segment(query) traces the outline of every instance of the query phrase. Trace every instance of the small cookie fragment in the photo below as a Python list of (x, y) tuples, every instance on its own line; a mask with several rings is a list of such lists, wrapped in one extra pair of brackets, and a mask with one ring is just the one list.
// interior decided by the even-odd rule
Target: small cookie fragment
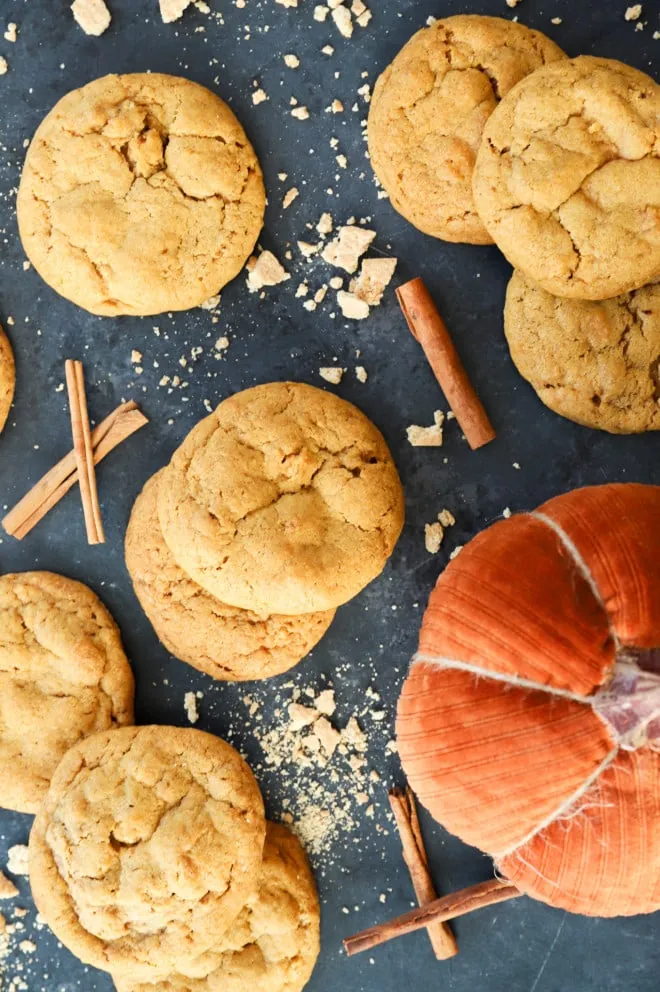
[(295, 69), (300, 66), (300, 61), (298, 57), (294, 54), (285, 54), (283, 57), (283, 61), (288, 68)]
[(11, 899), (18, 895), (19, 891), (15, 885), (0, 871), (0, 900), (4, 900)]
[(627, 8), (625, 12), (624, 17), (626, 21), (634, 21), (638, 20), (642, 13), (642, 3), (631, 5), (631, 6)]
[(353, 25), (350, 10), (342, 5), (334, 7), (331, 12), (332, 18), (341, 35), (346, 38), (351, 38), (353, 33)]
[(445, 416), (443, 412), (438, 410), (434, 412), (434, 424), (427, 427), (412, 425), (406, 429), (407, 437), (410, 444), (415, 447), (438, 446), (442, 446), (443, 440), (443, 431), (442, 426), (444, 422)]
[(184, 698), (184, 707), (188, 720), (191, 724), (195, 724), (199, 720), (199, 715), (197, 705), (197, 698), (194, 692), (190, 691), (185, 693)]
[(366, 252), (376, 236), (377, 232), (356, 226), (342, 226), (339, 230), (338, 236), (326, 246), (322, 253), (324, 260), (331, 264), (341, 268), (351, 274), (357, 271), (360, 257)]
[(288, 190), (283, 199), (282, 205), (284, 209), (287, 209), (299, 195), (299, 191), (297, 187), (293, 187)]
[(394, 274), (398, 260), (394, 258), (368, 258), (363, 261), (359, 275), (351, 281), (349, 288), (352, 293), (370, 306), (377, 306), (381, 301), (382, 297)]
[(344, 369), (336, 366), (330, 367), (320, 367), (318, 371), (321, 378), (322, 378), (329, 383), (335, 385), (339, 385), (342, 379), (344, 373)]
[(309, 112), (307, 106), (298, 106), (291, 110), (291, 116), (292, 116), (299, 120), (305, 120), (309, 119)]
[(179, 19), (193, 0), (159, 0), (160, 11), (163, 23), (171, 23)]
[(337, 302), (341, 309), (343, 316), (349, 319), (361, 320), (369, 317), (369, 305), (353, 293), (341, 290), (337, 294)]
[(268, 101), (268, 96), (262, 88), (258, 88), (252, 92), (252, 99), (253, 105), (257, 106), (264, 102)]
[(266, 286), (274, 286), (290, 279), (290, 275), (284, 268), (272, 252), (265, 250), (257, 258), (253, 257), (247, 262), (248, 273), (247, 284), (250, 292), (255, 292)]
[(4, 39), (10, 43), (14, 43), (17, 41), (18, 33), (18, 29), (17, 24), (13, 22), (9, 22), (6, 30), (4, 33)]
[(8, 848), (7, 869), (13, 875), (29, 876), (29, 871), (28, 859), (29, 855), (27, 845), (19, 844)]
[(5, 75), (8, 71), (8, 64), (7, 59), (0, 55), (0, 75)]
[(111, 23), (111, 13), (103, 0), (75, 0), (71, 5), (71, 11), (76, 22), (87, 35), (94, 36), (99, 36), (105, 32)]
[(355, 366), (355, 373), (356, 377), (360, 383), (366, 383), (368, 378), (368, 373), (364, 366)]

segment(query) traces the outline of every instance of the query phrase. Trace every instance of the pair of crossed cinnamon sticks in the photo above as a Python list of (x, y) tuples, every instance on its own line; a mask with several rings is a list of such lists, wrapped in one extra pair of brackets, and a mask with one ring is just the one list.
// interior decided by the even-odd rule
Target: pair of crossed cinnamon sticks
[(388, 794), (401, 839), (404, 859), (410, 873), (419, 907), (403, 915), (355, 934), (343, 941), (348, 957), (364, 951), (403, 935), (426, 927), (437, 960), (446, 960), (458, 953), (458, 944), (447, 921), (477, 910), (523, 895), (512, 883), (497, 879), (492, 879), (439, 898), (437, 897), (431, 876), (412, 790), (407, 786), (405, 790), (395, 789)]
[(1, 520), (5, 531), (19, 540), (23, 539), (78, 481), (89, 544), (104, 543), (105, 539), (101, 517), (95, 473), (95, 467), (109, 452), (149, 421), (133, 400), (122, 404), (113, 411), (92, 431), (90, 425), (85, 392), (82, 362), (67, 360), (65, 367), (74, 448), (48, 472)]

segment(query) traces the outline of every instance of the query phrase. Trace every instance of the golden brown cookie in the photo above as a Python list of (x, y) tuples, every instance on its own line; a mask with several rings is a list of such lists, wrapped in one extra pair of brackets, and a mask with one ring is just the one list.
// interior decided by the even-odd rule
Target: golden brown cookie
[(118, 992), (253, 992), (301, 992), (311, 975), (319, 950), (319, 906), (314, 879), (305, 854), (298, 841), (284, 826), (268, 822), (258, 889), (229, 931), (208, 954), (187, 963), (185, 971), (150, 982), (134, 982), (128, 977), (114, 979)]
[(125, 547), (126, 563), (138, 599), (163, 644), (174, 656), (217, 679), (235, 681), (268, 678), (286, 671), (298, 663), (325, 634), (334, 616), (333, 610), (294, 617), (281, 615), (263, 617), (222, 603), (192, 580), (177, 564), (164, 539), (158, 517), (157, 503), (159, 482), (164, 473), (162, 469), (148, 481), (134, 504), (126, 535)]
[(475, 210), (472, 193), (472, 171), (485, 122), (498, 103), (520, 79), (547, 63), (565, 57), (561, 49), (543, 34), (512, 21), (481, 15), (458, 15), (441, 19), (414, 34), (379, 78), (371, 102), (368, 123), (369, 151), (373, 167), (395, 208), (419, 230), (447, 241), (486, 244), (493, 242)]
[(179, 565), (197, 582), (222, 601), (264, 615), (275, 613), (296, 615), (331, 609), (350, 599), (381, 572), (400, 534), (404, 517), (403, 491), (392, 457), (380, 432), (357, 408), (329, 392), (299, 383), (281, 382), (254, 387), (229, 397), (195, 427), (174, 455), (159, 486), (158, 500), (160, 521), (166, 541)]
[(134, 682), (116, 624), (97, 596), (79, 582), (48, 572), (27, 572), (0, 576), (0, 806), (28, 813), (36, 813), (47, 791), (53, 773), (61, 758), (79, 739), (102, 730), (132, 723)]
[(654, 281), (660, 273), (660, 87), (647, 75), (616, 61), (585, 56), (551, 63), (521, 81), (500, 103), (487, 122), (475, 167), (473, 186), (476, 206), (488, 231), (511, 263), (545, 290), (557, 296), (596, 300), (612, 297)]
[(612, 299), (598, 302), (566, 299), (552, 296), (516, 271), (508, 286), (504, 315), (504, 326), (514, 364), (548, 407), (563, 416), (582, 424), (615, 433), (632, 433), (660, 429), (660, 285), (655, 284)]
[(39, 126), (27, 153), (17, 200), (19, 229), (25, 251), (42, 278), (60, 294), (92, 313), (103, 315), (133, 314), (144, 315), (195, 307), (213, 295), (239, 272), (253, 248), (263, 222), (265, 198), (261, 168), (245, 133), (229, 107), (211, 91), (187, 79), (157, 73), (104, 76), (63, 97)]
[(265, 830), (262, 798), (251, 771), (236, 750), (218, 738), (196, 730), (159, 726), (112, 730), (86, 738), (69, 751), (55, 771), (49, 792), (31, 830), (29, 855), (31, 888), (39, 911), (58, 939), (85, 963), (135, 980), (175, 971), (215, 946), (256, 890), (262, 858)]
[(8, 339), (1, 326), (0, 329), (0, 433), (5, 425), (13, 400), (15, 385), (15, 366), (12, 348)]

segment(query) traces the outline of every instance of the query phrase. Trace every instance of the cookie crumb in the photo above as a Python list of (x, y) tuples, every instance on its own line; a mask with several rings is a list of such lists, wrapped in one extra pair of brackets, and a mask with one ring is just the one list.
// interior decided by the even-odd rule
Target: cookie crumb
[(308, 726), (315, 722), (319, 715), (318, 711), (314, 708), (305, 706), (295, 702), (288, 705), (288, 709), (289, 723), (290, 729), (296, 731)]
[(291, 116), (297, 119), (302, 120), (308, 120), (310, 115), (307, 106), (299, 106), (294, 108), (291, 112)]
[(356, 377), (360, 383), (366, 383), (368, 378), (368, 374), (366, 368), (363, 366), (355, 366), (355, 373)]
[(360, 320), (369, 317), (369, 305), (351, 292), (340, 290), (337, 294), (337, 301), (344, 317), (349, 319)]
[(321, 247), (321, 243), (314, 244), (302, 241), (298, 241), (297, 244), (299, 250), (305, 258), (309, 258), (318, 252)]
[(70, 8), (76, 22), (86, 35), (99, 36), (105, 32), (111, 23), (111, 13), (103, 0), (74, 0)]
[(624, 16), (626, 21), (635, 21), (639, 19), (642, 13), (642, 4), (638, 3), (630, 6), (626, 9)]
[(264, 287), (277, 285), (289, 279), (290, 275), (284, 268), (272, 252), (265, 250), (256, 259), (253, 255), (247, 264), (248, 270), (247, 284), (250, 292), (258, 291)]
[(284, 209), (287, 209), (299, 195), (299, 191), (297, 187), (291, 187), (285, 195), (283, 199), (282, 205)]
[(516, 7), (521, 1), (522, 0), (505, 0), (507, 6), (512, 9)]
[(219, 306), (221, 297), (219, 293), (210, 297), (199, 305), (201, 309), (209, 311), (215, 309)]
[(159, 0), (159, 4), (162, 21), (165, 23), (171, 23), (179, 19), (193, 0)]
[(335, 48), (331, 45), (328, 44), (321, 48), (321, 53), (327, 55), (325, 56), (330, 56), (334, 54)]
[(0, 871), (0, 900), (5, 900), (15, 898), (19, 893), (19, 891), (15, 885)]
[(196, 696), (194, 692), (190, 691), (185, 693), (184, 698), (184, 707), (188, 720), (191, 724), (195, 724), (199, 720), (199, 715)]
[(376, 235), (375, 231), (355, 226), (342, 226), (337, 237), (323, 250), (322, 256), (328, 263), (342, 268), (350, 274), (355, 273), (358, 267), (360, 257), (367, 251)]
[(32, 940), (25, 939), (19, 943), (18, 947), (21, 952), (26, 954), (30, 954), (35, 953), (37, 949), (35, 944)]
[(252, 92), (252, 101), (255, 106), (267, 101), (269, 99), (268, 96), (262, 88), (258, 88)]
[(512, 516), (512, 512), (510, 508), (509, 507), (505, 507), (502, 512), (502, 516), (504, 519), (508, 519)]
[(563, 23), (563, 21), (561, 17), (553, 17), (550, 22), (554, 25), (559, 25)]
[(455, 518), (451, 512), (446, 509), (442, 509), (438, 515), (438, 519), (441, 524), (445, 529), (454, 525), (455, 525)]
[(333, 230), (333, 219), (330, 213), (323, 212), (316, 226), (316, 230), (323, 236), (330, 234)]
[(294, 8), (298, 7), (298, 0), (276, 0), (276, 2), (285, 7)]
[(315, 735), (321, 744), (328, 757), (331, 757), (341, 740), (341, 733), (335, 728), (334, 728), (326, 716), (321, 716), (314, 724), (313, 730)]
[(329, 12), (329, 8), (325, 6), (321, 5), (317, 5), (314, 9), (313, 15), (314, 19), (318, 22), (324, 22), (326, 19)]
[(4, 39), (10, 43), (14, 43), (17, 41), (18, 33), (18, 29), (17, 24), (13, 22), (9, 22), (6, 30), (4, 33)]
[(334, 276), (329, 279), (329, 286), (333, 289), (337, 290), (342, 289), (344, 281), (342, 277), (338, 276)]
[(2, 56), (0, 56), (0, 75), (5, 75), (8, 71), (9, 66), (7, 60)]
[(351, 292), (371, 306), (377, 306), (381, 301), (382, 297), (394, 274), (398, 260), (394, 258), (368, 258), (363, 260), (359, 275), (351, 281), (349, 288)]
[(438, 446), (442, 446), (443, 442), (443, 430), (442, 428), (445, 418), (443, 411), (434, 411), (434, 424), (427, 427), (412, 425), (406, 429), (407, 437), (410, 444), (415, 447)]
[(315, 705), (318, 712), (328, 717), (333, 715), (336, 709), (336, 706), (334, 690), (330, 689), (326, 689), (319, 693), (315, 700)]
[(353, 33), (353, 25), (350, 10), (342, 5), (334, 7), (331, 12), (333, 21), (342, 36), (346, 38), (351, 38)]
[(340, 385), (344, 373), (344, 369), (336, 366), (331, 367), (322, 367), (318, 369), (319, 376), (329, 383), (335, 385)]
[(29, 853), (28, 846), (19, 844), (8, 848), (7, 869), (11, 874), (27, 876), (29, 874), (28, 859)]
[(462, 550), (463, 549), (463, 545), (457, 545), (450, 554), (449, 556), (450, 560), (452, 560), (456, 558)]
[(300, 61), (298, 57), (294, 54), (284, 54), (283, 59), (285, 64), (288, 68), (295, 69), (300, 66)]
[(425, 524), (425, 547), (428, 553), (433, 554), (438, 552), (444, 538), (444, 528), (440, 522), (434, 522)]

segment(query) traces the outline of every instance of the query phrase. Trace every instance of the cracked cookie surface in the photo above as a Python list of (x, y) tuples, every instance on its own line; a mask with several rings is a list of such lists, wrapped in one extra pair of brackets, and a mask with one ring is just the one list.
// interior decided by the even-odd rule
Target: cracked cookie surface
[(0, 433), (5, 425), (13, 400), (15, 385), (15, 366), (13, 352), (8, 339), (1, 326), (0, 329)]
[(633, 433), (660, 429), (660, 285), (656, 284), (604, 301), (585, 301), (554, 297), (516, 271), (508, 285), (504, 315), (504, 326), (513, 361), (520, 372), (550, 409), (581, 424), (615, 433)]
[(159, 486), (158, 505), (163, 536), (179, 565), (198, 583), (222, 601), (263, 615), (311, 613), (334, 608), (350, 599), (381, 572), (400, 534), (404, 517), (403, 491), (391, 454), (380, 432), (357, 407), (328, 392), (300, 383), (280, 382), (255, 387), (231, 396), (195, 427), (174, 455)]
[(263, 616), (222, 603), (191, 579), (176, 562), (165, 541), (159, 522), (157, 504), (159, 483), (164, 474), (163, 469), (148, 481), (134, 504), (126, 535), (126, 563), (138, 599), (164, 646), (179, 659), (219, 680), (246, 680), (267, 678), (284, 672), (298, 663), (324, 635), (334, 616), (333, 610), (294, 617), (281, 615)]
[(498, 106), (486, 124), (474, 171), (473, 184), (476, 206), (492, 237), (511, 263), (548, 292), (560, 296), (594, 300), (612, 297), (653, 282), (660, 272), (660, 87), (647, 75), (614, 60), (583, 56), (554, 63), (523, 79)]
[(36, 813), (46, 793), (53, 773), (62, 757), (80, 738), (116, 726), (132, 724), (134, 682), (116, 624), (96, 595), (85, 585), (49, 572), (25, 572), (0, 576), (0, 805), (25, 813)]
[(206, 88), (177, 76), (138, 73), (102, 77), (64, 96), (43, 120), (28, 149), (17, 200), (19, 230), (25, 251), (42, 278), (61, 295), (96, 315), (146, 315), (198, 306), (238, 274), (255, 243), (263, 222), (265, 195), (260, 165), (240, 123), (226, 104)]
[(29, 856), (31, 887), (38, 909), (59, 940), (85, 963), (135, 979), (176, 971), (191, 959), (209, 951), (226, 932), (256, 890), (263, 851), (265, 825), (261, 795), (248, 765), (230, 745), (212, 735), (195, 730), (156, 726), (112, 730), (85, 739), (68, 752), (56, 770), (48, 794), (31, 830)]
[(424, 233), (450, 241), (489, 244), (493, 241), (477, 214), (472, 195), (472, 172), (484, 125), (502, 97), (523, 77), (548, 62), (565, 57), (561, 49), (543, 34), (512, 21), (480, 15), (459, 15), (441, 19), (413, 36), (378, 79), (371, 102), (368, 123), (369, 150), (372, 164), (395, 209)]
[(187, 962), (185, 972), (167, 976), (152, 982), (134, 982), (129, 978), (115, 978), (117, 992), (246, 992), (301, 992), (311, 975), (319, 950), (319, 905), (314, 879), (305, 854), (298, 840), (282, 825), (267, 822), (263, 861), (257, 890), (228, 932), (206, 956)]

